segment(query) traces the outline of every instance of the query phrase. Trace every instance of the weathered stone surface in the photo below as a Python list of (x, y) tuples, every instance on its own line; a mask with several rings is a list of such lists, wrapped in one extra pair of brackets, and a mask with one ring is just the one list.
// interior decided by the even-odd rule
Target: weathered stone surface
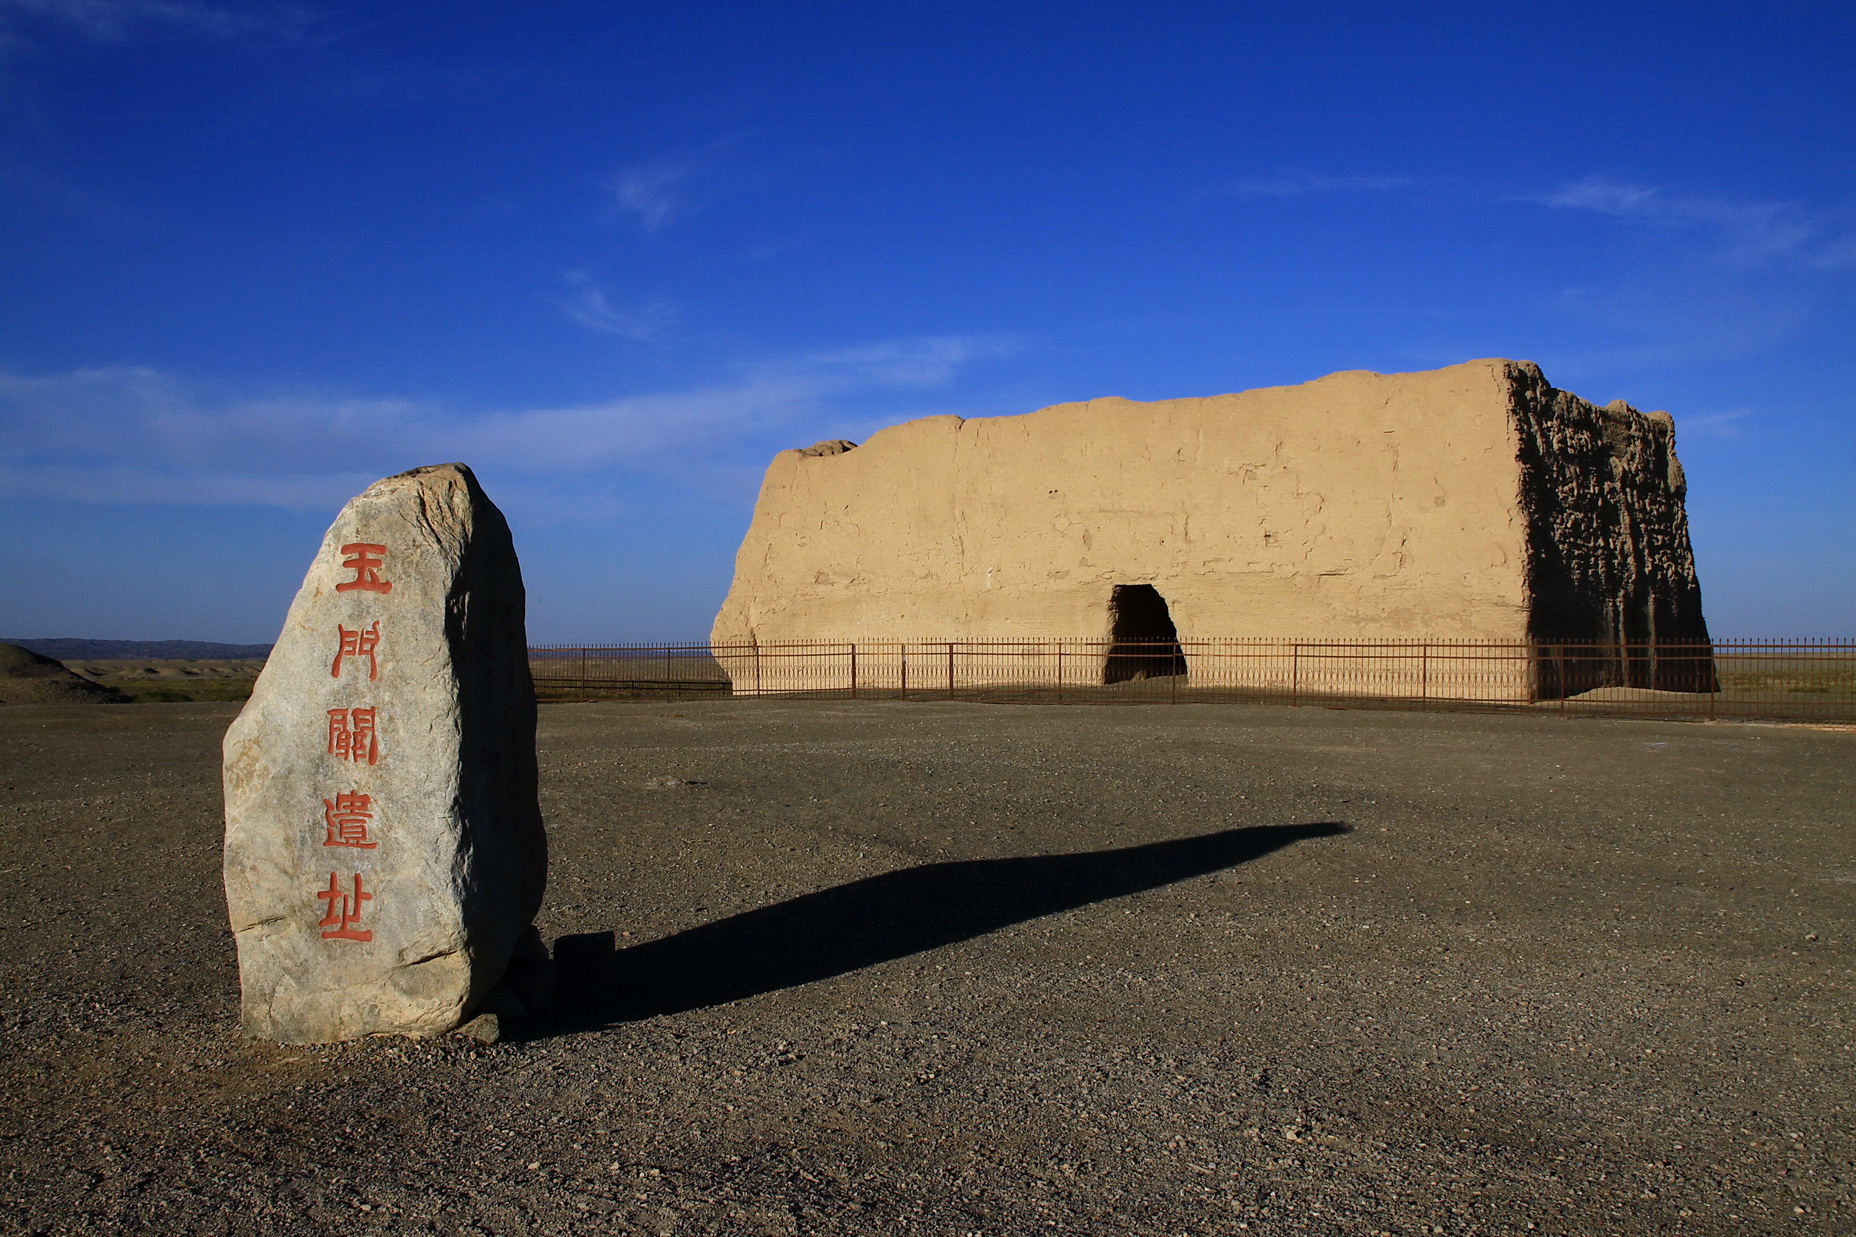
[(441, 1034), (462, 1025), (499, 980), (540, 903), (546, 876), (546, 844), (536, 795), (535, 707), (526, 654), (523, 585), (509, 529), (466, 467), (454, 464), (414, 470), (377, 483), (345, 507), (325, 538), (252, 697), (225, 737), (225, 890), (238, 949), (245, 1031), (286, 1042), (327, 1042), (376, 1033)]
[(48, 703), (122, 703), (130, 699), (121, 693), (75, 674), (60, 662), (13, 644), (0, 643), (0, 705)]
[[(1110, 640), (1141, 585), (1178, 638), (1582, 640), (1706, 640), (1669, 415), (1599, 407), (1550, 386), (1533, 363), (1485, 359), (1421, 374), (1340, 373), (1298, 386), (1148, 403), (1108, 398), (1000, 418), (931, 417), (882, 430), (852, 451), (783, 451), (771, 464), (712, 639), (724, 647), (799, 642)], [(1712, 673), (1687, 660), (1681, 682), (1623, 657), (1584, 663), (1594, 680), (1706, 689)], [(875, 657), (858, 663), (869, 684), (898, 673)], [(773, 672), (724, 656), (730, 674)], [(1536, 676), (1532, 690), (1553, 691), (1523, 659), (1515, 674)]]

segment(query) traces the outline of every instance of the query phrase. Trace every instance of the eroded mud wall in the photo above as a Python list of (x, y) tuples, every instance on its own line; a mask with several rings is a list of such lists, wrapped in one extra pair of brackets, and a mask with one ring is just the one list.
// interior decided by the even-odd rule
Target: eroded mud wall
[(1514, 362), (1509, 369), (1521, 472), (1521, 504), (1528, 522), (1529, 635), (1550, 650), (1544, 656), (1538, 694), (1547, 698), (1612, 685), (1684, 691), (1714, 691), (1716, 684), (1685, 511), (1686, 481), (1675, 452), (1674, 420), (1665, 412), (1642, 413), (1619, 400), (1603, 408), (1550, 385), (1536, 366)]
[(1518, 681), (1479, 681), (1477, 698), (1514, 699), (1616, 683), (1694, 690), (1712, 686), (1712, 674), (1625, 650), (1627, 643), (1705, 639), (1670, 418), (1617, 406), (1602, 409), (1551, 387), (1532, 364), (1493, 359), (1415, 374), (1342, 373), (1293, 387), (1148, 403), (1108, 398), (1000, 418), (931, 417), (882, 430), (861, 446), (840, 442), (780, 453), (770, 467), (712, 638), (720, 646), (764, 646), (800, 642), (1109, 641), (1115, 588), (1150, 584), (1164, 600), (1182, 642), (1251, 637), (1326, 640), (1610, 641), (1576, 666), (1517, 663)]
[(1163, 596), (1181, 640), (1229, 637), (1525, 639), (1525, 524), (1514, 497), (1519, 484), (1505, 361), (1483, 361), (1417, 374), (1341, 373), (1298, 386), (1148, 403), (1103, 399), (998, 418), (933, 417), (887, 428), (852, 450), (837, 444), (780, 453), (771, 466), (713, 637), (717, 643), (878, 640), (1107, 640), (1115, 586), (1150, 584)]

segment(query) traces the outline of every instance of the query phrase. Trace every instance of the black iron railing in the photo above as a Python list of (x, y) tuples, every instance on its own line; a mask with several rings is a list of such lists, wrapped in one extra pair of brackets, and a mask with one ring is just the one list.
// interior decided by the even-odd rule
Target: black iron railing
[(1700, 717), (1761, 717), (1856, 721), (1856, 640), (1718, 640), (1708, 644), (1625, 644), (1597, 641), (1539, 642), (1214, 639), (1147, 645), (1093, 641), (915, 641), (799, 642), (761, 645), (659, 644), (540, 646), (529, 651), (534, 678), (543, 698), (775, 696), (1018, 702), (1193, 702), (1225, 700), (1399, 708), (1498, 708), (1561, 712)]

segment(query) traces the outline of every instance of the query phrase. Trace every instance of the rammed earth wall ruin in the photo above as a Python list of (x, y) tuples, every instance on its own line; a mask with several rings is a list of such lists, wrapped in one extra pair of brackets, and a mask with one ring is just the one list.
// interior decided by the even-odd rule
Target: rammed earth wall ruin
[[(1111, 397), (1002, 418), (930, 417), (883, 430), (859, 447), (840, 441), (778, 455), (770, 467), (712, 638), (719, 647), (817, 642), (1110, 640), (1113, 599), (1151, 585), (1182, 641), (1235, 637), (1362, 640), (1608, 641), (1619, 649), (1567, 676), (1550, 657), (1516, 662), (1522, 694), (1550, 696), (1613, 683), (1696, 691), (1712, 684), (1691, 657), (1676, 670), (1624, 645), (1707, 641), (1670, 416), (1614, 403), (1603, 408), (1552, 387), (1531, 362), (1481, 360), (1418, 374), (1339, 373), (1299, 386), (1145, 403)], [(884, 673), (875, 657), (865, 659), (866, 682)]]

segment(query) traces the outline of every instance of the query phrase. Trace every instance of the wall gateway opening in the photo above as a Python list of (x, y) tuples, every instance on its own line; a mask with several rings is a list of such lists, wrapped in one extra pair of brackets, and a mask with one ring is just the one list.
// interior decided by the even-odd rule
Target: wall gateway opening
[(1111, 625), (1110, 646), (1104, 667), (1103, 684), (1187, 674), (1187, 666), (1166, 601), (1151, 584), (1114, 585), (1110, 600)]

